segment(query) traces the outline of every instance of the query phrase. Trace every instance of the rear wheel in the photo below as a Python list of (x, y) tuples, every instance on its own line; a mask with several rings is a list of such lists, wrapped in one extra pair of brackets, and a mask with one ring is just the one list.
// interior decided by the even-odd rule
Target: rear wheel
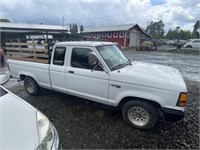
[(137, 100), (132, 100), (134, 101), (129, 101), (125, 103), (122, 109), (122, 113), (124, 120), (131, 126), (140, 129), (151, 129), (156, 125), (158, 116), (157, 115), (157, 111), (155, 107), (152, 104), (145, 102)]
[(36, 82), (35, 81), (35, 80), (29, 77), (26, 77), (24, 81), (24, 86), (27, 92), (31, 95), (35, 96), (39, 94), (39, 90), (40, 88)]

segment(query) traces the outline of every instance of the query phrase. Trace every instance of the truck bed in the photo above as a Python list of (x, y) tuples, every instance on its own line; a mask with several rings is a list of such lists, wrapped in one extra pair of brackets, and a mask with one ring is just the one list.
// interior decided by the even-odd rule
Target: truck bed
[(18, 75), (28, 76), (32, 77), (37, 82), (40, 87), (42, 87), (46, 88), (51, 89), (50, 79), (49, 74), (49, 64), (35, 62), (31, 62), (19, 60), (8, 59), (8, 62), (10, 70), (10, 75), (13, 77), (20, 79), (23, 77)]

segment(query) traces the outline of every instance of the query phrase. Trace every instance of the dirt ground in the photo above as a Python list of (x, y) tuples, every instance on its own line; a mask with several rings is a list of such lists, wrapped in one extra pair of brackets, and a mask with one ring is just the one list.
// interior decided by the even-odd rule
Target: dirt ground
[[(31, 96), (26, 92), (23, 86), (23, 82), (18, 82), (14, 79), (12, 79), (5, 85), (9, 90), (25, 100), (45, 114), (55, 126), (59, 134), (60, 143), (64, 149), (128, 149), (143, 149), (141, 148), (150, 149), (199, 149), (199, 87), (200, 79), (199, 66), (200, 60), (198, 55), (186, 53), (179, 53), (159, 52), (155, 51), (151, 52), (138, 52), (131, 50), (123, 51), (127, 57), (134, 60), (160, 64), (171, 66), (177, 68), (183, 76), (186, 82), (188, 90), (188, 98), (186, 110), (186, 115), (183, 120), (173, 123), (160, 120), (157, 126), (152, 131), (142, 131), (132, 128), (125, 123), (120, 112), (111, 107), (96, 103), (80, 98), (55, 92), (46, 90), (42, 90), (41, 94), (37, 97)], [(3, 68), (0, 72), (3, 72), (7, 69)]]

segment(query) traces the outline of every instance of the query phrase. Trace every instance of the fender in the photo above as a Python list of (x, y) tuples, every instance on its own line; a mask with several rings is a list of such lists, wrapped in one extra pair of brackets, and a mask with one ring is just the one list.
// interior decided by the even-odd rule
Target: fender
[(35, 75), (29, 72), (21, 71), (18, 72), (18, 77), (20, 80), (20, 76), (23, 75), (28, 76), (32, 78), (37, 82), (37, 79)]
[(108, 101), (109, 105), (117, 107), (118, 105), (121, 101), (122, 100), (127, 97), (140, 98), (155, 102), (162, 106), (166, 105), (165, 102), (165, 100), (160, 97), (160, 96), (152, 94), (153, 93), (148, 93), (143, 91), (139, 91), (125, 90), (127, 91), (120, 92), (116, 97), (114, 100), (109, 99)]
[(34, 79), (39, 86), (47, 89), (51, 89), (52, 91), (52, 89), (51, 85), (42, 83), (38, 81), (38, 78), (33, 74), (29, 72), (21, 71), (19, 71), (18, 76), (19, 79), (21, 74), (22, 75), (28, 76)]

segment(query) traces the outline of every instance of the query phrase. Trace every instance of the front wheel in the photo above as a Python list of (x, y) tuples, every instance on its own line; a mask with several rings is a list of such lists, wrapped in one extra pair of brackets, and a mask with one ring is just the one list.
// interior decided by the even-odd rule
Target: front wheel
[(152, 104), (145, 102), (137, 100), (132, 100), (134, 101), (129, 101), (125, 103), (122, 109), (122, 113), (124, 120), (131, 126), (140, 129), (151, 129), (156, 126), (158, 116), (157, 115), (157, 111), (155, 107)]
[(39, 87), (37, 83), (36, 84), (35, 80), (29, 77), (26, 77), (24, 81), (24, 86), (27, 92), (31, 95), (35, 96), (39, 94)]

